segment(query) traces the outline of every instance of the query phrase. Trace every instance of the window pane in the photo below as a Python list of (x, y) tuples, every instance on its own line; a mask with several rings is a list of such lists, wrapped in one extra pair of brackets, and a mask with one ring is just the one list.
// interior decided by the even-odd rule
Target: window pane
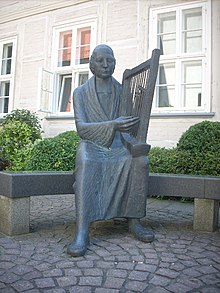
[(202, 61), (193, 61), (189, 62), (185, 62), (183, 63), (184, 77), (183, 82), (186, 83), (191, 83), (189, 84), (197, 83), (201, 83), (202, 81)]
[(183, 12), (184, 22), (184, 30), (201, 29), (202, 27), (202, 8), (196, 8), (192, 9), (186, 10)]
[(76, 56), (76, 64), (84, 64), (89, 62), (90, 52), (90, 44), (91, 28), (89, 27), (81, 29), (79, 29), (77, 31), (77, 37)]
[(161, 86), (158, 88), (159, 94), (158, 103), (158, 107), (174, 107), (175, 90), (174, 86)]
[(65, 66), (69, 66), (71, 63), (71, 56), (72, 38), (72, 31), (64, 31), (66, 32), (61, 32), (59, 36), (59, 43), (58, 60), (58, 66), (60, 67)]
[(62, 76), (61, 77), (61, 83), (60, 96), (59, 101), (60, 99), (60, 112), (70, 112), (71, 110), (71, 90), (72, 82), (72, 78), (73, 77), (64, 75)]
[(186, 32), (183, 33), (184, 37), (184, 53), (189, 53), (198, 52), (202, 50), (202, 31), (200, 30), (196, 31)]
[(0, 113), (8, 113), (8, 107), (9, 99), (7, 98), (2, 99), (4, 98), (0, 98)]
[(9, 81), (5, 81), (0, 83), (0, 113), (8, 113), (9, 96), (10, 87), (10, 83)]
[(170, 63), (168, 64), (163, 64), (159, 66), (159, 84), (167, 84), (174, 85), (175, 81), (175, 65), (174, 63)]
[(78, 86), (82, 85), (83, 84), (88, 80), (89, 74), (87, 73), (79, 73)]
[(175, 54), (176, 52), (176, 15), (175, 11), (170, 13), (164, 13), (159, 15), (158, 20), (158, 45), (161, 51), (161, 54)]
[(2, 65), (1, 74), (3, 75), (12, 73), (11, 72), (11, 68), (12, 52), (13, 44), (11, 43), (7, 44), (6, 43), (3, 47), (2, 60)]
[(189, 53), (202, 51), (202, 9), (200, 8), (194, 8), (196, 9), (185, 10), (183, 14), (183, 38), (184, 50), (182, 50), (186, 53)]
[(184, 103), (184, 107), (188, 107), (193, 108), (201, 106), (201, 102), (202, 94), (201, 96), (202, 88), (202, 61), (192, 61), (190, 62), (184, 62), (183, 65), (183, 72), (184, 70), (183, 79), (183, 87)]
[(185, 85), (183, 86), (184, 90), (184, 107), (192, 108), (199, 107), (201, 106), (202, 100), (201, 102), (202, 94), (201, 96), (202, 89), (200, 85)]

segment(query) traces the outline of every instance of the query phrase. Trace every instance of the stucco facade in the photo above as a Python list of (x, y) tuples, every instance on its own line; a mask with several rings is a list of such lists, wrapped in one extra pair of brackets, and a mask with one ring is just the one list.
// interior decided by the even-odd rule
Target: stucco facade
[[(40, 86), (43, 78), (40, 74), (40, 68), (48, 70), (52, 76), (54, 72), (58, 74), (66, 74), (65, 67), (62, 72), (54, 66), (56, 39), (56, 35), (64, 28), (77, 28), (84, 23), (87, 27), (91, 25), (91, 32), (90, 51), (98, 44), (105, 43), (113, 48), (117, 62), (114, 77), (121, 82), (123, 71), (127, 68), (132, 68), (149, 58), (155, 43), (153, 42), (154, 34), (152, 14), (161, 8), (187, 7), (191, 8), (195, 4), (205, 4), (207, 23), (202, 29), (207, 32), (205, 40), (206, 50), (201, 58), (207, 64), (206, 71), (201, 83), (202, 88), (206, 84), (204, 109), (170, 111), (166, 110), (157, 111), (153, 107), (150, 123), (148, 142), (153, 146), (160, 146), (171, 147), (175, 145), (182, 133), (192, 125), (205, 120), (220, 121), (220, 79), (219, 75), (220, 61), (219, 55), (220, 49), (220, 0), (197, 1), (177, 0), (70, 0), (63, 1), (59, 0), (2, 0), (0, 4), (0, 41), (15, 40), (13, 49), (15, 53), (12, 73), (8, 111), (18, 108), (26, 108), (36, 112), (42, 119), (45, 136), (52, 136), (65, 131), (75, 129), (73, 112), (64, 113), (57, 111), (53, 101), (55, 93), (54, 84), (52, 86), (53, 90), (47, 95), (51, 105), (46, 112), (41, 106), (42, 93)], [(85, 64), (84, 67), (76, 66), (70, 70), (75, 74), (81, 68), (86, 71)], [(54, 83), (54, 75), (49, 81)], [(2, 112), (1, 117), (6, 114)]]

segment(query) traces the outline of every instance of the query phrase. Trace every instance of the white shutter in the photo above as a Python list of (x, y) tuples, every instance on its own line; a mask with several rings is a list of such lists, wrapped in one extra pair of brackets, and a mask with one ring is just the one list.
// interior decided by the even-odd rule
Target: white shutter
[(39, 67), (39, 82), (38, 93), (39, 91), (38, 99), (39, 103), (38, 104), (38, 110), (42, 112), (52, 112), (52, 100), (53, 96), (54, 78), (54, 73), (45, 69), (41, 67), (40, 69)]

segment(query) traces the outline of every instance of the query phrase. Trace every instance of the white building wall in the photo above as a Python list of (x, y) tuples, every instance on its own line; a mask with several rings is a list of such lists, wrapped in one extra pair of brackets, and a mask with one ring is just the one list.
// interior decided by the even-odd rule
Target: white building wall
[[(197, 1), (179, 0), (94, 0), (89, 1), (83, 0), (33, 0), (29, 1), (21, 0), (17, 1), (13, 0), (1, 0), (0, 11), (0, 37), (18, 36), (16, 68), (16, 75), (14, 89), (14, 108), (27, 108), (33, 111), (37, 111), (38, 103), (38, 70), (41, 66), (48, 69), (51, 69), (52, 36), (54, 27), (58, 25), (70, 23), (76, 20), (92, 18), (97, 20), (97, 36), (96, 40), (97, 44), (102, 43), (107, 43), (113, 48), (117, 62), (114, 76), (121, 82), (123, 71), (127, 68), (131, 68), (135, 66), (149, 58), (151, 52), (148, 52), (149, 42), (149, 9), (153, 7), (190, 2), (195, 2)], [(175, 146), (182, 133), (192, 125), (205, 120), (210, 120), (215, 121), (220, 119), (220, 79), (219, 75), (220, 61), (219, 55), (220, 49), (220, 0), (212, 0), (212, 51), (211, 109), (215, 114), (214, 116), (158, 116), (151, 116), (148, 138), (148, 142), (153, 146), (163, 146), (170, 147)], [(48, 114), (39, 111), (39, 115), (43, 120), (43, 124), (46, 136), (53, 136), (60, 132), (75, 129), (74, 123), (73, 119), (61, 117), (58, 119), (48, 119)]]

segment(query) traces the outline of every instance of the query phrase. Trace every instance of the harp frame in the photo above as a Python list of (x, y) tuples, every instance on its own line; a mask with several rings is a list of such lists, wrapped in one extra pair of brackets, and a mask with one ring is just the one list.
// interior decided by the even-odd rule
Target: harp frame
[(123, 143), (129, 150), (131, 154), (135, 157), (143, 155), (147, 155), (150, 149), (150, 145), (146, 144), (147, 137), (150, 117), (154, 93), (158, 70), (160, 53), (160, 49), (154, 49), (152, 52), (151, 58), (137, 66), (131, 69), (126, 69), (123, 74), (122, 87), (122, 105), (121, 112), (122, 116), (136, 116), (140, 118), (140, 121), (137, 127), (136, 127), (129, 133), (121, 133)]

